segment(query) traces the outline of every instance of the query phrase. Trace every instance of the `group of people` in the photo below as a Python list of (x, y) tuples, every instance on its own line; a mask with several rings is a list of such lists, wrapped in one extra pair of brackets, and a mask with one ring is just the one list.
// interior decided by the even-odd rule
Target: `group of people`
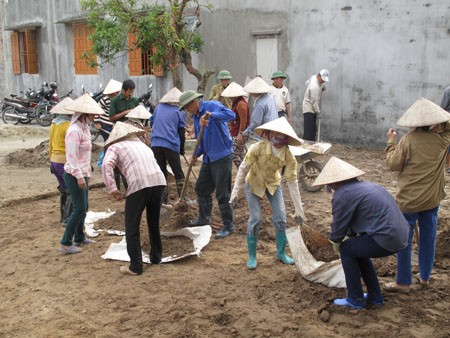
[[(175, 87), (163, 96), (150, 119), (151, 131), (150, 143), (141, 138), (149, 131), (140, 124), (127, 123), (127, 116), (134, 116), (139, 103), (133, 96), (135, 86), (131, 80), (124, 81), (120, 90), (109, 94), (109, 122), (115, 123), (106, 136), (102, 173), (108, 193), (117, 200), (125, 199), (125, 231), (130, 264), (119, 269), (123, 274), (138, 275), (143, 272), (139, 225), (145, 208), (151, 247), (150, 258), (153, 265), (161, 262), (162, 250), (159, 228), (160, 205), (167, 202), (167, 162), (173, 170), (179, 195), (185, 180), (179, 156), (184, 154), (186, 112), (192, 116), (199, 149), (191, 158), (191, 166), (202, 156), (202, 162), (195, 188), (199, 211), (197, 219), (189, 221), (187, 226), (201, 226), (210, 224), (213, 205), (212, 195), (215, 194), (223, 226), (214, 236), (221, 239), (234, 233), (233, 210), (238, 204), (239, 193), (244, 189), (249, 211), (247, 227), (248, 270), (257, 269), (257, 243), (261, 220), (261, 201), (266, 195), (272, 208), (272, 221), (276, 231), (276, 258), (284, 264), (293, 264), (294, 260), (286, 254), (286, 212), (281, 183), (284, 176), (295, 211), (295, 221), (301, 225), (306, 219), (298, 186), (296, 160), (288, 147), (304, 144), (290, 124), (291, 114), (289, 94), (283, 85), (284, 72), (273, 73), (274, 84), (271, 88), (261, 77), (256, 77), (243, 87), (231, 80), (231, 72), (221, 71), (218, 76), (221, 83), (211, 89), (211, 100), (202, 100), (203, 95), (192, 90), (181, 92)], [(357, 179), (365, 173), (338, 158), (330, 158), (314, 185), (324, 185), (333, 193), (330, 241), (341, 258), (348, 291), (348, 297), (334, 300), (335, 305), (363, 309), (368, 304), (383, 305), (383, 298), (374, 267), (370, 259), (397, 254), (398, 264), (397, 281), (383, 285), (386, 291), (409, 293), (412, 284), (411, 265), (412, 238), (416, 221), (420, 230), (419, 254), (420, 284), (423, 289), (428, 287), (433, 266), (439, 203), (444, 197), (444, 170), (450, 137), (449, 114), (431, 101), (420, 99), (410, 107), (398, 122), (399, 126), (409, 127), (410, 131), (397, 142), (397, 132), (391, 128), (387, 134), (386, 163), (389, 170), (398, 171), (398, 191), (395, 199), (381, 186)], [(97, 114), (102, 121), (105, 110), (87, 94), (71, 102), (63, 101), (52, 110), (57, 116), (51, 128), (50, 143), (51, 167), (58, 180), (61, 196), (61, 218), (63, 222), (66, 203), (64, 192), (70, 195), (73, 208), (62, 236), (60, 251), (69, 255), (81, 252), (80, 246), (96, 243), (85, 236), (83, 229), (88, 203), (88, 180), (91, 174), (91, 147), (89, 126)], [(313, 114), (314, 118), (305, 116), (305, 124), (320, 119), (320, 97), (329, 75), (328, 70), (322, 70), (308, 81), (304, 102), (304, 115)], [(117, 171), (125, 178), (126, 191), (122, 193), (117, 182)], [(247, 102), (248, 94), (255, 100), (252, 114)], [(232, 190), (232, 162), (238, 167)], [(361, 277), (366, 285), (367, 293), (362, 292)]]

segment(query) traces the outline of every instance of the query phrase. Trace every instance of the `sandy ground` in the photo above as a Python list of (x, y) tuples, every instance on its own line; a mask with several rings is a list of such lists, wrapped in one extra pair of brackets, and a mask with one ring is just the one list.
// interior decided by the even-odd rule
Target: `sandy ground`
[[(81, 254), (64, 256), (56, 251), (64, 229), (59, 225), (58, 202), (55, 179), (49, 172), (47, 163), (29, 168), (19, 164), (6, 164), (8, 154), (22, 148), (36, 148), (46, 137), (49, 129), (39, 128), (38, 132), (24, 129), (16, 133), (0, 125), (0, 173), (3, 181), (0, 187), (0, 244), (2, 254), (0, 260), (0, 337), (362, 337), (446, 337), (450, 336), (449, 303), (450, 286), (449, 282), (450, 260), (448, 199), (441, 203), (436, 261), (431, 290), (415, 291), (408, 295), (386, 294), (384, 308), (359, 311), (336, 308), (331, 302), (333, 298), (345, 296), (345, 290), (328, 288), (304, 280), (294, 266), (285, 266), (275, 260), (274, 233), (269, 214), (265, 217), (258, 247), (258, 268), (254, 272), (246, 269), (247, 253), (245, 239), (247, 212), (244, 200), (235, 214), (237, 233), (223, 240), (211, 240), (201, 256), (165, 265), (147, 266), (140, 277), (122, 276), (119, 272), (121, 262), (104, 260), (100, 258), (112, 242), (117, 242), (119, 238), (101, 235), (96, 244), (85, 248)], [(329, 155), (335, 155), (366, 171), (365, 179), (384, 185), (391, 192), (395, 192), (395, 176), (384, 169), (383, 151), (334, 145), (327, 156), (319, 157), (318, 161), (325, 163)], [(327, 235), (331, 218), (330, 197), (325, 191), (313, 193), (301, 191), (308, 223)], [(124, 204), (110, 200), (102, 187), (90, 190), (90, 209), (94, 211), (116, 210), (121, 214)], [(393, 280), (395, 272), (395, 257), (375, 261), (381, 281)], [(182, 219), (172, 219), (161, 228), (179, 226), (197, 211), (192, 206)], [(97, 187), (102, 180), (97, 169), (91, 182)], [(218, 226), (220, 219), (215, 205), (213, 212), (213, 226)], [(175, 188), (171, 184), (171, 198), (175, 201)], [(123, 228), (118, 216), (116, 228)], [(293, 206), (287, 202), (289, 212)], [(191, 188), (189, 195), (194, 198)]]

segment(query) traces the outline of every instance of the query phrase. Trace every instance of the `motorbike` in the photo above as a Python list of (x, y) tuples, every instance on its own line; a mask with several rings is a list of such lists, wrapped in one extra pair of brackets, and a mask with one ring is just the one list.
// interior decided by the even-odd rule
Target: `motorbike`
[[(88, 92), (89, 95), (98, 103), (103, 96), (103, 90), (101, 82), (100, 84), (97, 92), (91, 93), (93, 92)], [(100, 131), (99, 130), (95, 128), (95, 124), (93, 121), (90, 126), (91, 138), (91, 142), (95, 142), (100, 135)], [(82, 86), (81, 92), (83, 96), (86, 92), (84, 85), (82, 85)]]
[(150, 84), (148, 88), (148, 92), (142, 95), (138, 98), (139, 103), (142, 103), (147, 110), (148, 111), (152, 114), (153, 114), (155, 106), (152, 104), (150, 100), (151, 100), (152, 90), (153, 84)]

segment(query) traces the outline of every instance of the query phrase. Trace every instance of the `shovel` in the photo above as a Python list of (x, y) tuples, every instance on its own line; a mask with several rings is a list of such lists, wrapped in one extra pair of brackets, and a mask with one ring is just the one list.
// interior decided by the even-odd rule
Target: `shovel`
[[(198, 179), (198, 176), (194, 170), (193, 169), (191, 170), (193, 175), (196, 180)], [(189, 166), (190, 164), (185, 155), (182, 155), (182, 156), (184, 159), (187, 165)]]
[(313, 248), (316, 250), (327, 246), (327, 245), (331, 245), (327, 237), (323, 235), (318, 231), (304, 223), (300, 225), (301, 231), (304, 238), (305, 243), (308, 243)]

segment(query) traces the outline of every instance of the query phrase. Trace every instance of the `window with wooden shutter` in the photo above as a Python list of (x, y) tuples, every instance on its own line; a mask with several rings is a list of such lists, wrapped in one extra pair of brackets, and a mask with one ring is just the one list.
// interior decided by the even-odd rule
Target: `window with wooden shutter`
[(137, 40), (135, 35), (129, 32), (128, 37), (128, 46), (129, 50), (128, 55), (129, 76), (149, 75), (160, 76), (164, 76), (164, 69), (163, 65), (159, 64), (154, 64), (150, 59), (153, 54), (157, 50), (154, 48), (144, 51), (140, 48), (136, 48), (136, 44)]
[(11, 35), (11, 44), (12, 62), (13, 74), (21, 74), (20, 52), (19, 39), (19, 33), (17, 32), (12, 32)]
[(25, 33), (24, 63), (25, 67), (25, 72), (31, 74), (37, 74), (38, 72), (37, 50), (36, 43), (36, 32), (33, 30), (26, 30)]
[(86, 24), (73, 24), (73, 36), (74, 54), (75, 74), (97, 74), (97, 66), (91, 67), (88, 65), (87, 60), (83, 57), (84, 53), (88, 52), (92, 45), (92, 41), (88, 39), (90, 33), (89, 29)]

